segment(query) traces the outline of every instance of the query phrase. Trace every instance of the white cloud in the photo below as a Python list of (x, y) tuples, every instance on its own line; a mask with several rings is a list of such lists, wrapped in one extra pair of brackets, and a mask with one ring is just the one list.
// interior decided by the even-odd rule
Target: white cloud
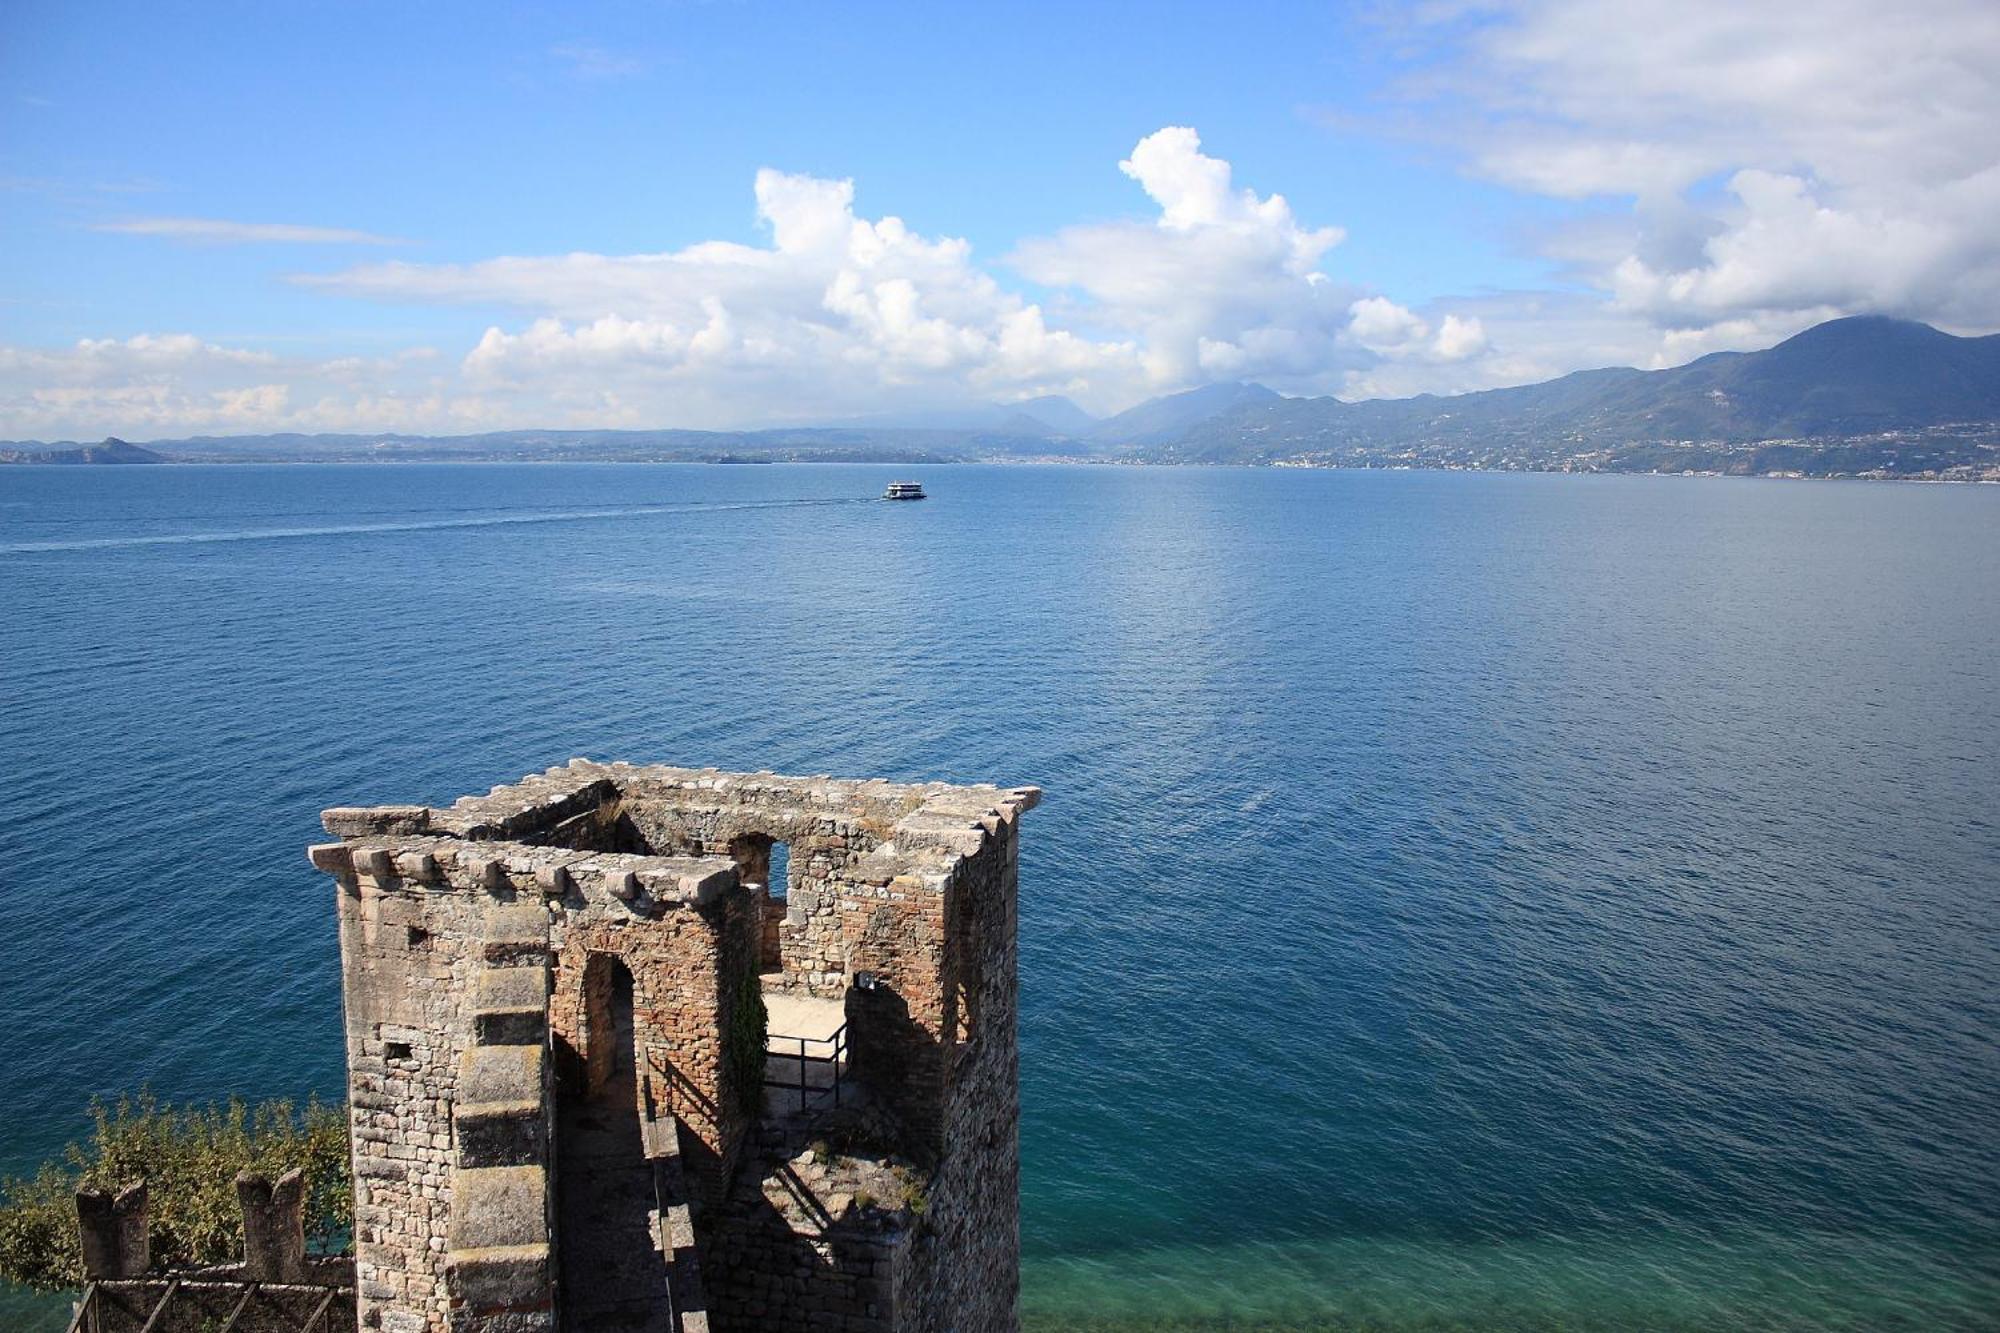
[[(1920, 318), (1965, 332), (2000, 329), (2000, 137), (2000, 7), (1987, 0), (1811, 0), (1744, 5), (1735, 0), (1682, 0), (1669, 15), (1645, 0), (1512, 0), (1436, 11), (1402, 31), (1424, 63), (1407, 88), (1435, 135), (1459, 146), (1474, 173), (1532, 193), (1593, 202), (1594, 212), (1550, 241), (1550, 252), (1651, 336), (1647, 362), (1789, 331), (1834, 314), (1873, 312)], [(1630, 212), (1614, 224), (1601, 206), (1630, 199)]]
[(305, 281), (322, 290), (387, 299), (511, 306), (536, 315), (525, 328), (488, 327), (463, 362), (467, 381), (488, 394), (560, 395), (569, 413), (609, 424), (729, 425), (766, 421), (819, 419), (874, 410), (888, 400), (939, 401), (1058, 392), (1106, 396), (1143, 386), (1139, 351), (1127, 341), (1087, 339), (1049, 325), (1040, 307), (1006, 291), (974, 262), (965, 241), (922, 237), (894, 216), (871, 220), (855, 215), (853, 184), (764, 170), (754, 179), (758, 216), (770, 233), (769, 247), (709, 241), (662, 254), (505, 258), (457, 267), (384, 263)]
[[(853, 183), (761, 170), (754, 181), (757, 212), (771, 239), (766, 247), (711, 241), (660, 254), (509, 257), (465, 265), (373, 264), (303, 281), (321, 290), (385, 299), (511, 306), (532, 316), (525, 328), (489, 327), (465, 361), (466, 378), (487, 393), (566, 394), (567, 410), (606, 419), (704, 424), (823, 419), (905, 403), (1068, 393), (1102, 410), (1214, 378), (1264, 377), (1284, 387), (1330, 387), (1376, 354), (1349, 333), (1353, 292), (1336, 289), (1317, 268), (1341, 230), (1301, 224), (1284, 198), (1235, 187), (1228, 162), (1204, 155), (1193, 130), (1169, 127), (1142, 140), (1120, 167), (1156, 204), (1154, 218), (1075, 227), (1021, 244), (1009, 263), (1063, 297), (1053, 311), (1004, 288), (960, 239), (923, 237), (899, 219), (857, 216)], [(1454, 356), (1474, 355), (1474, 343), (1455, 330)]]
[(382, 246), (405, 245), (407, 241), (358, 230), (292, 224), (252, 223), (214, 219), (163, 217), (150, 217), (95, 224), (90, 229), (101, 232), (160, 237), (195, 243), (218, 244), (336, 244)]
[(611, 50), (597, 43), (585, 41), (570, 41), (551, 46), (549, 54), (573, 76), (588, 80), (610, 80), (635, 76), (646, 71), (647, 63), (637, 57)]
[(1167, 126), (1142, 140), (1121, 167), (1160, 208), (1157, 218), (1082, 225), (1020, 244), (1009, 262), (1026, 276), (1044, 286), (1072, 289), (1085, 299), (1075, 313), (1090, 324), (1128, 334), (1143, 343), (1148, 381), (1159, 388), (1207, 378), (1263, 377), (1292, 384), (1314, 381), (1353, 361), (1352, 346), (1343, 340), (1355, 292), (1339, 290), (1317, 269), (1321, 257), (1344, 238), (1341, 228), (1303, 226), (1284, 197), (1235, 188), (1229, 163), (1203, 154), (1194, 129)]
[(2000, 209), (2000, 165), (1935, 190), (1921, 214), (1852, 200), (1844, 208), (1823, 202), (1813, 183), (1799, 176), (1758, 170), (1738, 171), (1728, 187), (1738, 203), (1723, 215), (1724, 228), (1702, 244), (1699, 256), (1684, 266), (1655, 265), (1636, 254), (1623, 257), (1611, 271), (1609, 285), (1619, 304), (1671, 326), (1690, 327), (1756, 313), (1826, 309), (1904, 314), (1956, 323), (1987, 324), (2000, 315), (2000, 239), (1991, 235), (1991, 220)]
[(434, 429), (475, 425), (726, 426), (822, 421), (894, 408), (1067, 394), (1100, 411), (1215, 379), (1259, 379), (1287, 391), (1334, 391), (1353, 373), (1390, 362), (1437, 371), (1483, 357), (1487, 342), (1475, 316), (1412, 311), (1329, 280), (1318, 265), (1343, 232), (1300, 220), (1282, 195), (1237, 186), (1229, 162), (1205, 154), (1193, 129), (1170, 127), (1141, 139), (1120, 167), (1153, 203), (1150, 217), (1072, 227), (1018, 245), (1010, 266), (1056, 293), (1045, 306), (1005, 286), (961, 238), (923, 236), (898, 218), (858, 215), (854, 182), (759, 170), (753, 190), (765, 244), (707, 241), (660, 253), (500, 257), (461, 265), (384, 261), (296, 279), (319, 293), (404, 303), (510, 309), (520, 316), (480, 330), (455, 366), (395, 364), (372, 393), (357, 381), (352, 359), (281, 363), (250, 377), (230, 350), (187, 339), (178, 363), (141, 372), (139, 340), (34, 354), (46, 375), (80, 380), (68, 397), (48, 398), (26, 373), (13, 384), (0, 364), (1, 428), (12, 434), (149, 430), (206, 429), (255, 418), (264, 429)]
[(9, 438), (92, 439), (114, 434), (141, 439), (203, 433), (250, 433), (275, 430), (466, 430), (489, 424), (475, 398), (450, 399), (423, 369), (436, 355), (428, 348), (414, 348), (390, 357), (316, 361), (282, 358), (266, 351), (217, 345), (186, 334), (81, 340), (63, 349), (0, 348), (0, 422)]
[(1370, 297), (1355, 301), (1350, 308), (1352, 317), (1351, 329), (1354, 337), (1364, 345), (1379, 352), (1395, 352), (1419, 345), (1428, 334), (1428, 325), (1411, 311), (1383, 297)]
[(1367, 297), (1353, 303), (1349, 337), (1386, 360), (1428, 363), (1461, 362), (1483, 354), (1489, 348), (1483, 325), (1478, 318), (1446, 313), (1434, 333), (1429, 322), (1418, 314), (1383, 297)]

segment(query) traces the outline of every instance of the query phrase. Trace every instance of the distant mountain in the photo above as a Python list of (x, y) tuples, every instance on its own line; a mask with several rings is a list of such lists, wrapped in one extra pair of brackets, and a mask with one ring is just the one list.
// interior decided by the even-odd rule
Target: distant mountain
[(1145, 446), (1168, 444), (1192, 429), (1233, 412), (1281, 401), (1280, 395), (1261, 385), (1246, 383), (1220, 383), (1149, 400), (1096, 423), (1088, 430), (1089, 439), (1106, 445)]
[[(273, 433), (260, 435), (204, 436), (153, 442), (171, 460), (120, 442), (120, 448), (152, 456), (131, 461), (237, 462), (633, 461), (778, 461), (942, 463), (1013, 457), (1083, 456), (1086, 447), (1052, 435), (1037, 423), (1032, 430), (985, 430), (801, 427), (753, 431), (642, 430), (521, 430), (450, 436)], [(0, 442), (0, 458), (22, 462), (110, 461), (104, 446), (72, 447)]]
[(1726, 452), (1754, 442), (1847, 440), (1885, 432), (1934, 433), (1959, 424), (2000, 423), (2000, 335), (1962, 339), (1921, 324), (1878, 317), (1854, 317), (1821, 324), (1762, 352), (1716, 353), (1668, 370), (1605, 369), (1580, 372), (1544, 383), (1454, 396), (1348, 402), (1328, 397), (1258, 401), (1206, 418), (1145, 452), (1158, 461), (1377, 463), (1389, 461), (1460, 466), (1555, 466), (1591, 458), (1630, 465), (1669, 446), (1705, 446)]
[(1064, 395), (1045, 395), (1009, 405), (1013, 413), (1028, 417), (1041, 423), (1057, 434), (1072, 437), (1081, 437), (1088, 433), (1098, 420)]
[(112, 437), (99, 444), (67, 448), (56, 447), (0, 449), (0, 464), (95, 465), (161, 464), (171, 461), (161, 453)]
[(2000, 335), (1961, 338), (1918, 323), (1858, 316), (1821, 324), (1762, 352), (1713, 354), (1668, 370), (1597, 369), (1537, 384), (1451, 396), (1348, 402), (1331, 397), (1286, 398), (1257, 383), (1223, 383), (1154, 399), (1099, 422), (1062, 396), (824, 426), (745, 431), (649, 430), (518, 430), (459, 436), (277, 434), (156, 441), (152, 450), (111, 438), (98, 445), (0, 443), (0, 463), (62, 464), (233, 461), (797, 461), (909, 463), (1054, 458), (1203, 463), (1918, 476), (2000, 480)]
[(1063, 395), (1050, 395), (1008, 404), (975, 404), (971, 406), (878, 414), (836, 422), (824, 429), (870, 429), (972, 432), (1023, 438), (1081, 437), (1096, 420)]

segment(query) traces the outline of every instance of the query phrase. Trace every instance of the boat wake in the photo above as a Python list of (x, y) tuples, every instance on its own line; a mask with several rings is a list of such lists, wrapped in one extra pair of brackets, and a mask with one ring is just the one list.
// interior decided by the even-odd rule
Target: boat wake
[(684, 502), (672, 504), (482, 514), (472, 517), (348, 524), (218, 530), (162, 534), (124, 535), (0, 544), (0, 556), (126, 548), (333, 537), (538, 524), (581, 522), (654, 516), (862, 504), (873, 500), (844, 498), (734, 502)]

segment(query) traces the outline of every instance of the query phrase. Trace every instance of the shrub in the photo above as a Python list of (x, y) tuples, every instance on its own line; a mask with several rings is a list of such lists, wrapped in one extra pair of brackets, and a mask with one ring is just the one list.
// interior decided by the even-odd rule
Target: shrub
[(926, 1178), (918, 1172), (907, 1167), (897, 1166), (894, 1171), (901, 1205), (909, 1210), (914, 1217), (921, 1219), (927, 1212), (929, 1203)]
[(233, 1178), (246, 1167), (274, 1177), (296, 1167), (305, 1171), (307, 1246), (321, 1253), (345, 1250), (351, 1233), (353, 1199), (345, 1108), (310, 1100), (302, 1110), (286, 1099), (250, 1106), (236, 1098), (223, 1105), (177, 1107), (161, 1104), (144, 1091), (109, 1105), (94, 1100), (89, 1109), (94, 1128), (87, 1143), (71, 1143), (62, 1162), (47, 1162), (31, 1177), (0, 1180), (0, 1278), (42, 1290), (75, 1288), (83, 1282), (80, 1242), (74, 1210), (74, 1191), (84, 1183), (110, 1189), (142, 1177), (147, 1180), (151, 1254), (155, 1265), (171, 1267), (234, 1262), (241, 1257), (242, 1225)]

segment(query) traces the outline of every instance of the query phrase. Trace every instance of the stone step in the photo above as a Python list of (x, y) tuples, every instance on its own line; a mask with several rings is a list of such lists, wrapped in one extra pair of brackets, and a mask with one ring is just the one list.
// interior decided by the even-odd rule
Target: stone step
[(537, 1108), (525, 1103), (462, 1106), (453, 1117), (459, 1168), (474, 1169), (541, 1165), (548, 1159), (547, 1124)]
[(453, 1252), (504, 1249), (512, 1251), (540, 1245), (545, 1251), (549, 1234), (547, 1215), (547, 1174), (542, 1166), (509, 1166), (470, 1169), (461, 1168), (454, 1174), (448, 1249)]
[(481, 1046), (543, 1045), (547, 1032), (548, 977), (546, 967), (515, 966), (482, 968), (474, 980), (474, 1040)]
[(545, 908), (536, 902), (518, 902), (492, 906), (485, 914), (483, 922), (483, 956), (487, 963), (505, 966), (546, 961), (548, 956), (549, 917)]
[(549, 1243), (542, 1241), (527, 1245), (453, 1248), (446, 1255), (447, 1280), (454, 1298), (467, 1311), (479, 1314), (509, 1311), (504, 1327), (517, 1333), (542, 1333), (555, 1327)]
[(545, 1053), (540, 1046), (513, 1046), (470, 1047), (461, 1058), (452, 1125), (460, 1169), (529, 1166), (547, 1161), (548, 1135), (545, 1096)]
[[(452, 1206), (446, 1257), (447, 1278), (455, 1304), (472, 1313), (516, 1312), (553, 1317), (546, 1171), (541, 1166), (509, 1166), (468, 1169), (462, 1167), (454, 1173)], [(533, 1317), (520, 1325), (524, 1330), (543, 1326)]]

